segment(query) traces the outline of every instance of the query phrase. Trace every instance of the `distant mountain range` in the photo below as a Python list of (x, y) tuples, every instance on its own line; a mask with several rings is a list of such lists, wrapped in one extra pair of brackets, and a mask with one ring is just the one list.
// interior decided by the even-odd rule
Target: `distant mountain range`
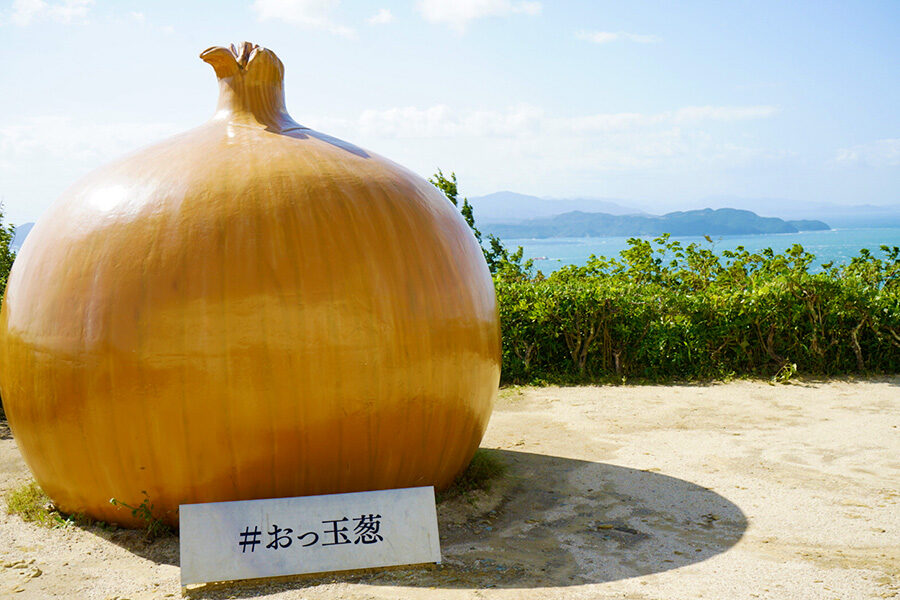
[[(708, 208), (730, 208), (748, 210), (765, 217), (776, 217), (786, 220), (823, 220), (833, 227), (849, 228), (866, 227), (900, 227), (900, 204), (881, 206), (868, 204), (854, 205), (838, 205), (821, 202), (803, 202), (767, 197), (710, 196), (691, 202), (683, 202), (678, 208), (685, 210), (698, 210)], [(520, 223), (527, 220), (555, 216), (574, 211), (615, 215), (648, 215), (666, 212), (651, 204), (612, 198), (545, 198), (508, 191), (502, 191), (487, 195), (470, 198), (477, 224)]]
[(642, 210), (623, 204), (619, 200), (604, 198), (584, 198), (550, 199), (507, 191), (502, 191), (483, 196), (469, 198), (477, 224), (493, 223), (512, 223), (530, 219), (553, 216), (572, 211), (599, 212), (616, 215), (645, 214)]
[(19, 225), (14, 228), (15, 235), (10, 245), (10, 249), (17, 253), (22, 244), (34, 225), (34, 223), (24, 223), (26, 224)]
[(673, 212), (661, 216), (649, 215), (619, 215), (573, 211), (551, 217), (531, 219), (517, 223), (501, 224), (487, 224), (481, 228), (502, 238), (596, 237), (671, 234), (676, 236), (727, 235), (769, 234), (831, 229), (825, 222), (813, 220), (787, 221), (773, 217), (762, 217), (750, 211), (726, 208), (708, 209)]

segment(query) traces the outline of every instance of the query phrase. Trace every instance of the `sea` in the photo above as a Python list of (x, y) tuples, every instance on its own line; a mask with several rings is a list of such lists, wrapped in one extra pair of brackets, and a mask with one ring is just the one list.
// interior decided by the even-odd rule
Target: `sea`
[[(878, 257), (885, 257), (879, 249), (881, 245), (900, 246), (900, 227), (884, 228), (854, 228), (779, 234), (766, 234), (731, 236), (711, 236), (712, 245), (702, 237), (671, 237), (686, 246), (693, 242), (719, 253), (725, 250), (733, 250), (740, 246), (753, 253), (768, 248), (780, 253), (798, 243), (807, 251), (817, 256), (810, 269), (815, 272), (821, 270), (822, 263), (846, 264), (864, 248), (869, 250)], [(524, 257), (534, 259), (534, 268), (548, 274), (566, 265), (584, 265), (590, 255), (617, 257), (619, 252), (627, 248), (628, 237), (545, 238), (539, 239), (503, 238), (504, 245), (512, 251), (521, 246), (524, 250)], [(643, 236), (649, 240), (654, 236)]]

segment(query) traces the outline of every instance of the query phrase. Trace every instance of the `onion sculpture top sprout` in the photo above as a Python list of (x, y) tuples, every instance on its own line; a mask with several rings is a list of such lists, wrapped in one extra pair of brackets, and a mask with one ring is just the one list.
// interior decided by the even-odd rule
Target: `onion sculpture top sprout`
[(200, 56), (214, 68), (221, 87), (217, 112), (208, 123), (99, 169), (69, 189), (38, 222), (24, 244), (12, 270), (0, 319), (0, 390), (13, 434), (38, 482), (61, 510), (129, 526), (143, 525), (108, 499), (138, 505), (146, 492), (161, 519), (175, 525), (179, 504), (431, 485), (444, 489), (467, 466), (486, 428), (499, 381), (500, 346), (497, 304), (490, 276), (478, 244), (455, 208), (426, 180), (379, 156), (295, 123), (284, 109), (282, 62), (268, 49), (245, 43), (236, 48), (211, 47)]

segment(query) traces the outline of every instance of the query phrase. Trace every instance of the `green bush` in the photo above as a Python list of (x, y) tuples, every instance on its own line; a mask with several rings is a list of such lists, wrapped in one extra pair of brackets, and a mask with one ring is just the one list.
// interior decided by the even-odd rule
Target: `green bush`
[(508, 383), (539, 381), (589, 382), (636, 378), (652, 380), (721, 378), (736, 375), (772, 376), (792, 364), (800, 374), (900, 373), (900, 248), (881, 246), (881, 259), (864, 249), (846, 266), (827, 265), (815, 274), (810, 268), (815, 257), (797, 244), (779, 255), (770, 249), (753, 254), (741, 247), (718, 255), (697, 244), (684, 246), (665, 235), (654, 240), (632, 239), (618, 258), (591, 257), (585, 266), (566, 266), (547, 277), (519, 268), (513, 276), (495, 269), (494, 279), (499, 301), (503, 342), (503, 382)]

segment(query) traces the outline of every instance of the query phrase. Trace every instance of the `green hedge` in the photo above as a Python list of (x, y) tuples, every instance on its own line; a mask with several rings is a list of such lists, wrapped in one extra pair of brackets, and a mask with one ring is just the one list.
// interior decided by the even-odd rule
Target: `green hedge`
[(514, 264), (495, 271), (503, 340), (503, 383), (552, 381), (582, 382), (630, 379), (663, 380), (688, 380), (750, 375), (765, 376), (797, 372), (809, 375), (900, 372), (900, 248), (881, 246), (881, 259), (864, 249), (846, 266), (825, 265), (818, 273), (810, 270), (815, 257), (796, 245), (779, 255), (769, 249), (755, 254), (741, 248), (719, 255), (694, 243), (686, 247), (664, 235), (652, 241), (629, 239), (630, 247), (614, 259), (591, 257), (584, 267), (567, 266), (549, 276), (531, 275), (528, 265)]

